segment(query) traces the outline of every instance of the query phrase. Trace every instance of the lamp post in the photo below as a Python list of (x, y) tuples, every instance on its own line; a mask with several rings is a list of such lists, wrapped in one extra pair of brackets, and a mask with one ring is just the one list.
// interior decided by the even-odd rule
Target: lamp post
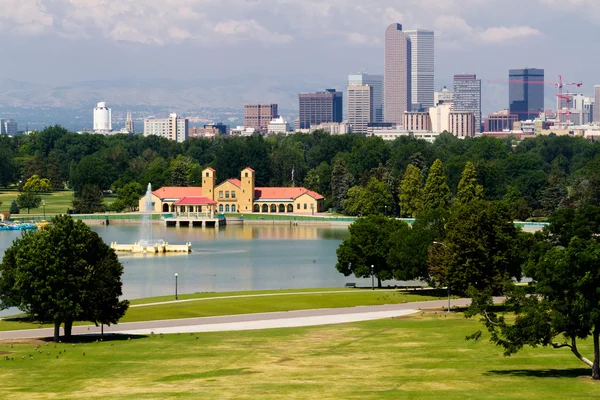
[(371, 265), (371, 270), (372, 286), (372, 290), (374, 290), (374, 265)]
[[(447, 282), (447, 289), (448, 301), (447, 312), (450, 312), (451, 305), (450, 294), (451, 296), (450, 286), (449, 282)], [(433, 244), (440, 245), (446, 248), (447, 250), (448, 246), (444, 243), (436, 241), (433, 241)]]
[(45, 205), (45, 200), (42, 200), (42, 203), (41, 203), (43, 207), (44, 220), (46, 218)]
[(384, 214), (387, 218), (387, 205), (383, 206), (385, 207), (385, 214)]
[(174, 274), (175, 278), (175, 300), (178, 300), (178, 273), (176, 273)]

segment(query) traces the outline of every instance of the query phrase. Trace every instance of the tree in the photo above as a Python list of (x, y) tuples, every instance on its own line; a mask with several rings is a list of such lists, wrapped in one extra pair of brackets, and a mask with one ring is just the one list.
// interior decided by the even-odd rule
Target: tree
[[(505, 303), (509, 311), (515, 312), (516, 318), (507, 319), (493, 311), (489, 298), (474, 303), (469, 315), (480, 314), (484, 316), (482, 320), (491, 334), (491, 341), (503, 347), (507, 356), (516, 353), (526, 346), (540, 346), (559, 348), (567, 348), (581, 361), (592, 368), (592, 379), (600, 380), (600, 293), (597, 289), (600, 285), (600, 243), (594, 239), (586, 240), (574, 237), (566, 247), (554, 246), (528, 267), (525, 272), (535, 281), (536, 296), (530, 296), (523, 289), (513, 285)], [(593, 362), (580, 353), (577, 344), (577, 339), (585, 339), (592, 335), (594, 350)], [(477, 339), (482, 335), (480, 331), (470, 337)]]
[(105, 190), (109, 189), (115, 178), (116, 172), (113, 166), (104, 159), (98, 155), (93, 155), (84, 157), (81, 160), (72, 170), (70, 178), (70, 183), (76, 194), (76, 195), (81, 193), (86, 185), (91, 185), (99, 187), (100, 190)]
[(450, 286), (453, 292), (466, 296), (471, 289), (480, 292), (489, 290), (494, 293), (501, 293), (505, 283), (513, 278), (521, 279), (521, 266), (525, 257), (526, 246), (522, 246), (522, 238), (518, 238), (518, 231), (513, 223), (507, 208), (500, 203), (476, 200), (456, 206), (448, 221), (446, 234), (443, 244), (432, 243), (430, 251), (430, 273), (433, 283), (442, 286)]
[(2, 308), (17, 307), (36, 321), (54, 323), (54, 340), (58, 342), (60, 325), (64, 324), (65, 337), (70, 338), (72, 323), (76, 321), (91, 321), (95, 323), (116, 323), (124, 314), (128, 306), (128, 301), (119, 301), (122, 291), (121, 276), (123, 272), (123, 267), (113, 250), (103, 242), (101, 238), (81, 221), (75, 221), (68, 216), (57, 216), (46, 229), (34, 232), (27, 232), (20, 238), (15, 240), (12, 247), (7, 250), (0, 266), (0, 304)]
[(331, 176), (331, 190), (334, 208), (342, 209), (343, 205), (342, 202), (348, 197), (348, 192), (352, 186), (353, 178), (347, 168), (346, 161), (342, 158), (336, 158), (333, 164), (333, 168)]
[(446, 181), (446, 176), (444, 172), (442, 163), (440, 159), (436, 159), (430, 169), (423, 192), (423, 210), (426, 211), (438, 208), (447, 208), (450, 201), (450, 190)]
[(399, 194), (401, 214), (412, 216), (416, 216), (422, 208), (423, 196), (423, 177), (420, 169), (410, 163), (407, 168), (402, 179), (399, 190), (400, 194)]
[(29, 178), (23, 186), (23, 191), (30, 192), (38, 194), (39, 193), (48, 193), (52, 191), (52, 186), (50, 182), (47, 178), (41, 178), (37, 175), (34, 174)]
[(318, 172), (317, 169), (312, 169), (310, 170), (309, 170), (304, 180), (304, 187), (308, 189), (317, 192), (321, 191), (320, 190), (320, 177)]
[(125, 207), (123, 208), (128, 208), (132, 211), (137, 211), (139, 207), (139, 201), (145, 191), (143, 186), (139, 183), (134, 181), (129, 183), (122, 188), (118, 190), (118, 201)]
[(389, 187), (383, 182), (381, 182), (373, 177), (365, 188), (358, 186), (351, 188), (348, 192), (348, 198), (342, 202), (344, 208), (347, 213), (351, 215), (360, 215), (362, 216), (378, 214), (385, 214), (386, 209), (392, 210), (394, 204), (393, 197), (389, 192)]
[(20, 213), (20, 210), (18, 204), (16, 200), (13, 200), (11, 203), (9, 211), (11, 215), (12, 214), (15, 215)]
[(27, 213), (30, 214), (30, 209), (34, 209), (38, 208), (41, 204), (41, 197), (31, 192), (26, 191), (19, 194), (16, 200), (18, 205), (19, 209), (27, 209)]
[(476, 199), (483, 199), (483, 189), (482, 185), (478, 184), (477, 179), (477, 173), (474, 166), (471, 162), (467, 162), (460, 181), (458, 185), (457, 197), (456, 198), (457, 202), (464, 203), (469, 202)]
[(102, 192), (98, 186), (94, 185), (85, 185), (82, 190), (81, 194), (75, 196), (75, 200), (73, 202), (73, 207), (78, 213), (85, 214), (89, 214), (97, 212), (104, 212), (103, 196)]
[(408, 226), (405, 222), (387, 218), (381, 215), (372, 215), (359, 219), (349, 227), (350, 237), (341, 244), (336, 251), (338, 260), (335, 268), (346, 276), (353, 274), (359, 278), (366, 278), (371, 277), (371, 266), (373, 266), (373, 272), (378, 280), (378, 286), (381, 287), (381, 281), (392, 278), (393, 274), (388, 262), (389, 252), (392, 245), (392, 236), (394, 232), (404, 229)]
[(515, 186), (510, 186), (502, 201), (508, 208), (510, 210), (512, 219), (517, 220), (524, 221), (528, 219), (531, 214), (531, 210), (527, 202), (523, 197), (519, 189)]

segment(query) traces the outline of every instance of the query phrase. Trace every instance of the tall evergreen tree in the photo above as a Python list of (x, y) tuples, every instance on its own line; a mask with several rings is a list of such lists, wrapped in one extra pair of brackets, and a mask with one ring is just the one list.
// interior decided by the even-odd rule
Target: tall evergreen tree
[(467, 162), (460, 181), (458, 185), (457, 198), (456, 198), (458, 202), (463, 203), (469, 202), (473, 200), (479, 200), (483, 199), (483, 186), (477, 183), (477, 173), (474, 166), (471, 162)]
[(423, 192), (423, 211), (428, 211), (440, 208), (447, 208), (450, 201), (450, 190), (448, 186), (446, 176), (443, 169), (443, 165), (440, 159), (436, 159), (430, 169)]
[(347, 167), (346, 161), (342, 158), (338, 158), (334, 160), (331, 181), (331, 190), (334, 207), (340, 209), (343, 207), (342, 202), (347, 198), (349, 189), (352, 188), (353, 178)]
[(402, 215), (417, 216), (423, 205), (423, 179), (420, 168), (410, 164), (407, 168), (402, 179), (399, 190), (399, 203)]

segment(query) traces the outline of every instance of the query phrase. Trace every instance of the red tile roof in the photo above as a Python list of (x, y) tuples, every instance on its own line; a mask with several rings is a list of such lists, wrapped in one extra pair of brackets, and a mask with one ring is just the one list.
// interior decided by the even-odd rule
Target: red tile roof
[(242, 184), (240, 180), (239, 179), (231, 178), (233, 179), (228, 179), (229, 183), (230, 182), (239, 188), (241, 188), (241, 184)]
[(218, 204), (217, 202), (210, 199), (206, 197), (193, 197), (187, 196), (172, 204), (175, 205), (214, 205)]
[(152, 192), (160, 199), (180, 199), (187, 196), (197, 197), (201, 197), (203, 193), (201, 187), (163, 187), (159, 189)]
[(315, 192), (302, 187), (256, 187), (255, 190), (255, 200), (276, 199), (296, 199), (302, 195), (306, 194), (312, 197), (317, 200), (324, 199), (324, 197), (319, 194)]

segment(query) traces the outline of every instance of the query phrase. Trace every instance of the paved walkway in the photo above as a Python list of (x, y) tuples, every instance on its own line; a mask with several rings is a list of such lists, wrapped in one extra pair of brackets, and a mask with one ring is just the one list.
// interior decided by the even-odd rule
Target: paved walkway
[[(364, 306), (344, 308), (335, 308), (263, 313), (167, 320), (123, 323), (104, 328), (104, 333), (146, 334), (155, 333), (171, 333), (232, 331), (320, 325), (344, 323), (396, 317), (416, 313), (421, 309), (441, 309), (447, 307), (447, 300), (432, 301), (373, 306)], [(0, 332), (0, 340), (47, 337), (51, 337), (53, 333), (53, 328), (42, 328), (38, 329)], [(73, 326), (73, 335), (86, 334), (100, 334), (100, 327), (93, 326)], [(450, 302), (452, 306), (464, 307), (470, 305), (470, 299), (457, 299)], [(494, 301), (501, 301), (500, 297)]]

